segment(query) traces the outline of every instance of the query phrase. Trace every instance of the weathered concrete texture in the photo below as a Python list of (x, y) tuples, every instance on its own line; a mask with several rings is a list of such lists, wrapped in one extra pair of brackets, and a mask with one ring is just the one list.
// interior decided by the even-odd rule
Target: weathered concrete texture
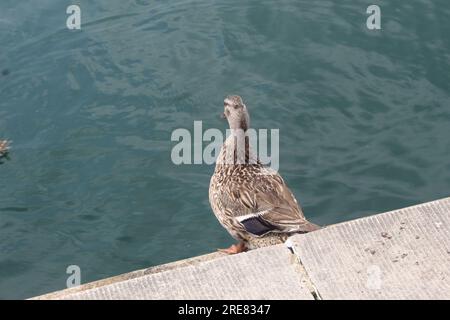
[(84, 284), (79, 286), (50, 293), (31, 298), (35, 300), (41, 300), (60, 299), (70, 294), (76, 293), (95, 288), (111, 284), (136, 278), (147, 275), (170, 270), (182, 268), (188, 266), (194, 266), (200, 263), (222, 257), (227, 255), (219, 252), (212, 253), (203, 255), (181, 260), (151, 267), (144, 269), (134, 271), (127, 273), (104, 279)]
[(450, 198), (339, 224), (310, 234), (293, 236), (291, 239), (294, 251), (299, 258), (309, 277), (320, 295), (324, 299), (450, 299)]
[(188, 266), (159, 272), (109, 284), (78, 292), (61, 295), (57, 298), (68, 299), (313, 299), (312, 295), (303, 281), (301, 272), (298, 272), (294, 257), (284, 245), (278, 245), (233, 256), (227, 256), (205, 261), (194, 266)]

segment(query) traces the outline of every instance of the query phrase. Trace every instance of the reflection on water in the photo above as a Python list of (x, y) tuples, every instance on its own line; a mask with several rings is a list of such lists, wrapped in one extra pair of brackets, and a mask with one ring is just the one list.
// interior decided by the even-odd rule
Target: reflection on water
[(80, 265), (83, 282), (212, 251), (232, 241), (213, 216), (207, 197), (212, 165), (175, 166), (170, 160), (172, 131), (178, 128), (192, 128), (194, 120), (202, 120), (204, 128), (226, 128), (218, 117), (224, 96), (234, 93), (242, 95), (251, 113), (255, 128), (280, 128), (280, 172), (303, 205), (309, 219), (320, 224), (329, 224), (447, 196), (450, 183), (450, 126), (449, 91), (450, 75), (449, 4), (443, 1), (382, 4), (382, 31), (369, 31), (365, 25), (367, 3), (363, 1), (228, 1), (94, 1), (79, 1), (82, 12), (82, 30), (65, 29), (67, 3), (54, 0), (34, 2), (5, 0), (0, 3), (0, 41), (0, 136), (15, 140), (10, 159), (0, 166), (0, 298), (23, 298), (65, 287), (68, 265)]

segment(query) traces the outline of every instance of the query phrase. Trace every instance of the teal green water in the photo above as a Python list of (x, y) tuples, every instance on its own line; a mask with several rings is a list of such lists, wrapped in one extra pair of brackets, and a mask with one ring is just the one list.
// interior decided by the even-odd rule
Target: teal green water
[[(251, 112), (253, 126), (257, 128), (280, 128), (280, 172), (302, 204), (309, 219), (320, 224), (330, 224), (448, 196), (450, 187), (450, 3), (445, 0), (388, 2), (375, 1), (270, 1), (266, 0), (180, 1), (76, 1), (82, 9), (82, 31), (66, 30), (66, 8), (72, 1), (23, 1), (1, 0), (0, 8), (0, 137), (14, 140), (9, 159), (2, 159), (0, 167), (0, 298), (24, 298), (66, 287), (67, 265), (79, 265), (85, 282), (212, 251), (230, 244), (232, 240), (214, 217), (208, 203), (208, 184), (214, 167), (206, 165), (174, 165), (171, 161), (171, 132), (178, 127), (193, 129), (193, 120), (202, 120), (204, 128), (226, 128), (218, 116), (223, 108), (223, 97), (231, 92), (242, 95)], [(366, 28), (366, 7), (375, 2), (381, 5), (383, 30), (371, 31)]]

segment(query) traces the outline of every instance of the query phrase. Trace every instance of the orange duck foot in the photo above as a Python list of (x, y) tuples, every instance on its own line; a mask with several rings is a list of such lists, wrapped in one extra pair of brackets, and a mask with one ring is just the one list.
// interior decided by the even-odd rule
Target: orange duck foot
[(219, 252), (222, 252), (230, 255), (232, 254), (236, 254), (241, 253), (247, 251), (247, 248), (243, 242), (239, 242), (238, 244), (234, 244), (229, 247), (230, 248), (224, 249), (218, 249)]

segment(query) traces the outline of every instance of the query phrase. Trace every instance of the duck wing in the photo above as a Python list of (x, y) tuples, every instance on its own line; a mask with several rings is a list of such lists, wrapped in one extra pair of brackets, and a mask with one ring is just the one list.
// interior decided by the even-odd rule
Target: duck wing
[(228, 210), (246, 231), (256, 236), (262, 236), (270, 232), (282, 233), (309, 232), (318, 229), (318, 226), (306, 220), (304, 216), (303, 212), (292, 193), (282, 178), (278, 173), (253, 175), (251, 179), (244, 179), (236, 183), (229, 185), (229, 189)]

